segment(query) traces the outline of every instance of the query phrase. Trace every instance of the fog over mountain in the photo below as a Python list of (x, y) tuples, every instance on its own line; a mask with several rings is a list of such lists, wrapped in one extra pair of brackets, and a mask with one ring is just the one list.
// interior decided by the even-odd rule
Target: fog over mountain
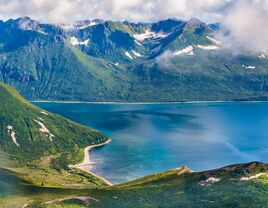
[(232, 44), (232, 47), (238, 47), (241, 49), (245, 49), (253, 52), (263, 50), (263, 51), (267, 50), (268, 42), (268, 35), (267, 37), (268, 29), (268, 21), (267, 23), (268, 15), (268, 0), (240, 0), (235, 3), (233, 7), (229, 8), (226, 16), (223, 20), (223, 27), (230, 33), (225, 38), (225, 42), (229, 42), (229, 44)]
[(35, 19), (51, 22), (68, 22), (81, 19), (94, 18), (99, 18), (108, 20), (127, 20), (136, 22), (139, 21), (154, 21), (171, 17), (186, 19), (194, 16), (203, 20), (204, 21), (218, 21), (222, 18), (222, 14), (227, 7), (233, 2), (229, 0), (149, 0), (134, 0), (130, 1), (112, 0), (60, 0), (56, 1), (50, 0), (0, 0), (0, 17), (5, 19), (16, 18), (22, 16), (30, 16)]

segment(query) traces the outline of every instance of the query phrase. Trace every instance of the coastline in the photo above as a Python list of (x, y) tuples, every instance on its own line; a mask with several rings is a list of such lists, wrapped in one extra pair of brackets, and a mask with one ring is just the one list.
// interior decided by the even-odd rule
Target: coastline
[(216, 101), (186, 101), (162, 102), (99, 102), (81, 101), (60, 101), (38, 100), (35, 100), (31, 101), (28, 102), (32, 103), (53, 103), (78, 104), (114, 104), (129, 105), (133, 105), (138, 104), (136, 105), (149, 104), (189, 104), (196, 104), (201, 103), (199, 104), (206, 103), (268, 103), (268, 101), (253, 101), (255, 100), (249, 101), (224, 101), (220, 100)]
[(113, 186), (113, 183), (112, 183), (105, 178), (96, 174), (91, 171), (93, 163), (92, 162), (90, 159), (90, 150), (97, 147), (103, 146), (112, 142), (112, 139), (109, 139), (105, 142), (100, 144), (92, 145), (89, 146), (84, 149), (84, 159), (82, 163), (77, 164), (73, 165), (69, 165), (70, 168), (77, 168), (86, 172), (104, 181), (107, 185), (112, 186)]

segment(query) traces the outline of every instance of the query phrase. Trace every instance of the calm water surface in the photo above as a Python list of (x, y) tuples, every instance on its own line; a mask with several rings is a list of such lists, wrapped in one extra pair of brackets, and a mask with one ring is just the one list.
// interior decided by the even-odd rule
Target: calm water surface
[(268, 162), (268, 103), (207, 103), (185, 104), (77, 104), (55, 103), (34, 103), (37, 105), (49, 111), (56, 113), (80, 123), (97, 129), (113, 139), (111, 144), (93, 150), (91, 154), (92, 159), (95, 164), (93, 171), (115, 183), (123, 182), (141, 177), (150, 174), (163, 171), (185, 165), (196, 171), (204, 170), (223, 166), (235, 163), (254, 161)]

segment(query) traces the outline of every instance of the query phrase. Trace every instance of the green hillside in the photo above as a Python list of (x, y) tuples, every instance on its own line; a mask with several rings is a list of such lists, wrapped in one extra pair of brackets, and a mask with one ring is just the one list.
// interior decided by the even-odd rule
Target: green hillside
[[(98, 208), (103, 207), (124, 207), (128, 208), (145, 207), (163, 207), (167, 208), (172, 207), (193, 207), (197, 208), (212, 207), (267, 207), (268, 203), (267, 191), (268, 191), (267, 177), (268, 165), (254, 162), (249, 164), (239, 165), (235, 165), (215, 170), (193, 173), (189, 169), (185, 167), (170, 171), (150, 176), (106, 190), (95, 193), (92, 191), (87, 195), (98, 201), (91, 200), (92, 205), (88, 206), (85, 201), (75, 199), (71, 199), (46, 205), (32, 206), (33, 207), (44, 207), (49, 208), (54, 207), (94, 207)], [(252, 179), (247, 180), (251, 175)]]
[[(188, 168), (184, 167), (158, 174), (150, 176), (120, 185), (108, 188), (95, 190), (91, 189), (76, 190), (74, 189), (53, 189), (41, 188), (24, 185), (11, 175), (7, 173), (1, 172), (3, 178), (7, 178), (15, 184), (0, 183), (9, 189), (9, 195), (0, 197), (0, 203), (5, 207), (21, 207), (21, 205), (30, 208), (82, 208), (91, 207), (102, 208), (107, 207), (111, 208), (124, 207), (128, 208), (161, 207), (169, 208), (174, 207), (189, 207), (202, 208), (213, 207), (222, 208), (237, 207), (250, 208), (254, 207), (259, 208), (267, 207), (268, 203), (267, 190), (268, 192), (268, 165), (256, 162), (246, 164), (234, 165), (214, 170), (199, 172), (191, 172)], [(14, 191), (15, 186), (17, 191)]]
[(87, 146), (105, 142), (108, 138), (95, 130), (90, 129), (54, 114), (45, 111), (29, 103), (14, 90), (1, 82), (0, 87), (0, 133), (1, 137), (0, 144), (0, 167), (10, 170), (17, 174), (21, 177), (35, 184), (45, 186), (68, 186), (79, 185), (79, 183), (96, 186), (105, 184), (98, 180), (94, 182), (95, 178), (89, 175), (79, 171), (69, 169), (67, 165), (77, 163), (83, 159), (83, 149)]

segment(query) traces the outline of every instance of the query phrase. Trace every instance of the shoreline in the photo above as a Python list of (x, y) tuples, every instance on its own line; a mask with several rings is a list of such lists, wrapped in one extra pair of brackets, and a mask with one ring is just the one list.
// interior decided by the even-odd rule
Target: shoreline
[(84, 150), (84, 159), (82, 163), (77, 164), (73, 165), (69, 165), (70, 168), (77, 168), (86, 172), (102, 180), (109, 186), (113, 186), (114, 184), (110, 182), (110, 181), (103, 177), (96, 174), (91, 171), (93, 163), (92, 162), (90, 159), (90, 150), (97, 147), (103, 146), (112, 142), (112, 139), (108, 139), (106, 142), (99, 144), (87, 146)]
[(222, 100), (214, 101), (185, 101), (163, 102), (104, 102), (99, 102), (81, 101), (57, 101), (39, 100), (35, 100), (31, 101), (28, 102), (32, 103), (53, 103), (78, 104), (114, 104), (129, 105), (133, 105), (138, 104), (136, 105), (149, 104), (196, 104), (201, 103), (199, 104), (206, 103), (268, 103), (268, 101), (253, 101), (255, 100), (249, 101), (251, 100), (247, 101), (220, 101)]

